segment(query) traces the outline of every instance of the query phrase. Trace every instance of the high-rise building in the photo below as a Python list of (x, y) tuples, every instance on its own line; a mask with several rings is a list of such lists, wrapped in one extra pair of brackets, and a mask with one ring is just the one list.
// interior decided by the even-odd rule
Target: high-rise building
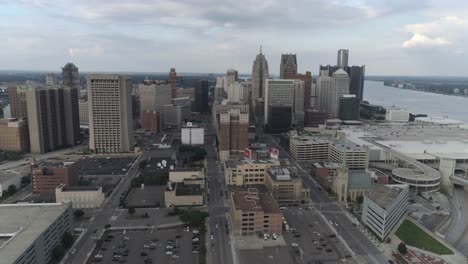
[(288, 132), (291, 127), (293, 122), (293, 110), (292, 106), (288, 105), (278, 104), (270, 104), (268, 107), (268, 113), (269, 113), (267, 121), (267, 132), (270, 133), (275, 133), (275, 134)]
[(177, 75), (175, 67), (170, 69), (169, 77), (169, 81), (171, 88), (171, 96), (172, 98), (176, 98), (177, 94)]
[(281, 58), (280, 71), (280, 79), (289, 79), (285, 76), (287, 75), (293, 75), (297, 74), (297, 59), (296, 54), (282, 54)]
[(84, 100), (80, 99), (78, 105), (79, 103), (79, 115), (80, 125), (88, 126), (89, 124), (89, 109), (88, 102)]
[(123, 75), (109, 74), (92, 74), (87, 77), (87, 89), (89, 109), (89, 147), (97, 153), (114, 153), (130, 151), (133, 147), (134, 143), (131, 92), (129, 78)]
[(216, 103), (220, 103), (225, 98), (225, 94), (227, 90), (227, 77), (217, 77), (216, 82), (214, 93), (214, 102)]
[(248, 96), (248, 92), (246, 88), (243, 84), (244, 83), (234, 82), (235, 83), (231, 84), (227, 87), (228, 101), (232, 103), (248, 103), (247, 100)]
[(292, 73), (286, 71), (284, 75), (284, 79), (291, 79), (302, 80), (304, 83), (304, 96), (303, 94), (304, 100), (304, 107), (303, 105), (304, 110), (309, 109), (311, 106), (311, 102), (312, 86), (313, 82), (311, 73), (312, 72), (308, 71), (304, 74)]
[(51, 86), (56, 84), (56, 80), (55, 75), (54, 73), (47, 73), (46, 78), (46, 83), (45, 81), (46, 86)]
[(230, 109), (230, 110), (221, 112), (216, 116), (219, 121), (219, 127), (217, 130), (218, 141), (219, 145), (218, 147), (219, 151), (220, 159), (224, 161), (229, 159), (233, 157), (239, 157), (243, 155), (243, 151), (248, 145), (248, 137), (249, 115), (248, 111), (242, 111), (239, 109)]
[(329, 117), (337, 118), (339, 113), (339, 106), (340, 98), (344, 95), (349, 93), (349, 88), (350, 80), (348, 75), (343, 69), (338, 69), (333, 75), (331, 79), (331, 83), (330, 87), (327, 91), (326, 95), (327, 105), (326, 111)]
[(227, 72), (226, 82), (226, 86), (233, 84), (238, 81), (238, 74), (237, 70), (231, 69), (230, 68)]
[(29, 139), (28, 124), (27, 120), (17, 119), (0, 119), (0, 150), (12, 151), (23, 152), (27, 152), (29, 149)]
[(68, 86), (72, 88), (77, 88), (79, 92), (80, 88), (80, 80), (78, 68), (72, 63), (67, 63), (62, 69), (62, 83), (64, 86)]
[(350, 66), (352, 67), (347, 67), (347, 72), (350, 78), (350, 94), (354, 94), (362, 103), (363, 97), (364, 86), (365, 76), (365, 66)]
[(156, 133), (159, 132), (158, 116), (156, 111), (147, 111), (142, 113), (141, 114), (141, 127), (145, 129), (152, 133)]
[(307, 109), (305, 112), (304, 122), (304, 126), (307, 127), (319, 127), (319, 125), (325, 125), (327, 117), (327, 116), (326, 112), (316, 110), (312, 109)]
[(12, 118), (11, 113), (11, 105), (9, 104), (4, 107), (3, 108), (3, 118)]
[(152, 81), (146, 80), (138, 85), (139, 89), (140, 113), (140, 121), (142, 128), (147, 129), (151, 128), (144, 125), (152, 124), (147, 122), (143, 122), (143, 118), (148, 118), (147, 112), (151, 113), (155, 112), (160, 118), (158, 118), (159, 122), (158, 127), (162, 127), (162, 114), (164, 109), (164, 105), (170, 104), (172, 96), (172, 88), (170, 83), (165, 81)]
[(252, 103), (251, 104), (254, 110), (254, 111), (261, 110), (255, 113), (255, 116), (263, 116), (263, 108), (258, 110), (256, 106), (259, 101), (264, 98), (265, 88), (265, 80), (269, 78), (268, 63), (260, 47), (260, 53), (257, 55), (253, 65), (252, 72), (252, 84), (251, 99)]
[(340, 49), (339, 51), (338, 49), (337, 61), (337, 65), (338, 67), (343, 68), (348, 67), (348, 64), (349, 50), (345, 49)]
[(265, 125), (269, 119), (270, 112), (268, 113), (269, 106), (272, 104), (280, 104), (284, 106), (291, 106), (294, 116), (294, 123), (298, 124), (298, 115), (303, 117), (304, 111), (304, 82), (300, 80), (287, 80), (283, 79), (273, 80), (267, 79), (265, 82), (265, 99), (264, 112), (265, 120)]
[(60, 147), (76, 145), (80, 143), (81, 137), (79, 130), (78, 92), (76, 88), (53, 86), (47, 87), (37, 87), (26, 92), (28, 116), (28, 121), (31, 153), (43, 153), (55, 150)]
[(317, 101), (316, 99), (315, 105), (316, 109), (322, 112), (326, 112), (327, 110), (328, 105), (327, 96), (328, 90), (331, 89), (332, 83), (332, 79), (329, 74), (329, 70), (321, 70), (320, 73), (319, 77), (317, 78), (316, 87), (316, 95)]
[(208, 97), (209, 86), (209, 82), (206, 80), (200, 80), (195, 83), (195, 112), (205, 113), (209, 112)]
[(359, 120), (360, 116), (360, 102), (356, 95), (352, 94), (345, 94), (340, 98), (339, 107), (339, 113), (338, 118), (344, 121), (349, 120)]
[(183, 107), (179, 105), (171, 104), (166, 104), (168, 105), (164, 105), (164, 111), (163, 109), (164, 117), (164, 127), (169, 128), (175, 128), (173, 127), (180, 128), (180, 125), (181, 127), (183, 116)]
[(14, 86), (8, 87), (8, 94), (10, 105), (11, 117), (14, 118), (27, 118), (27, 108), (26, 91), (27, 91), (32, 88), (28, 86), (22, 86), (16, 85), (18, 86)]

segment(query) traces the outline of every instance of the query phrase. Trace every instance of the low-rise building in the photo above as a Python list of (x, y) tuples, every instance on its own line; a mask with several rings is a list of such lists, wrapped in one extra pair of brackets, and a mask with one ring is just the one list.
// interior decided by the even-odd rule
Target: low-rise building
[(318, 163), (316, 162), (311, 165), (310, 173), (312, 177), (318, 181), (321, 185), (328, 189), (328, 188), (331, 189), (334, 180), (337, 175), (339, 167), (340, 167), (338, 163), (329, 163), (331, 162)]
[(401, 185), (375, 185), (370, 191), (365, 193), (363, 202), (362, 219), (363, 224), (369, 228), (382, 241), (388, 236), (397, 225), (406, 213), (408, 207), (409, 187), (408, 185), (403, 184)]
[(279, 162), (275, 160), (229, 160), (224, 162), (224, 171), (225, 181), (227, 185), (244, 186), (244, 185), (265, 184), (265, 178), (268, 168), (275, 165), (279, 165)]
[(349, 170), (366, 170), (368, 167), (368, 152), (367, 148), (358, 145), (350, 141), (346, 140), (339, 140), (334, 142), (330, 146), (328, 160), (335, 163), (342, 163), (344, 160)]
[(73, 208), (87, 209), (94, 208), (99, 208), (102, 204), (105, 198), (105, 196), (102, 190), (102, 187), (94, 186), (66, 186), (62, 184), (55, 189), (55, 198), (57, 203), (62, 203), (71, 202)]
[(0, 119), (0, 150), (20, 152), (25, 152), (29, 151), (29, 140), (28, 121), (26, 120), (19, 119), (13, 118), (15, 119)]
[(182, 127), (181, 132), (181, 138), (182, 144), (189, 145), (203, 145), (204, 143), (204, 128), (195, 126), (190, 122), (187, 122), (186, 126)]
[(274, 198), (278, 204), (291, 206), (292, 205), (307, 204), (310, 200), (309, 192), (309, 188), (304, 185), (300, 177), (295, 177), (288, 169), (280, 166), (273, 166), (267, 170), (267, 174), (265, 178), (265, 185)]
[(346, 201), (344, 202), (352, 201), (356, 201), (359, 197), (363, 197), (365, 193), (371, 189), (373, 184), (372, 179), (370, 173), (363, 171), (349, 171), (344, 164), (342, 168), (338, 169), (338, 173), (333, 182), (333, 191), (336, 195), (338, 201)]
[(15, 186), (17, 190), (19, 190), (21, 186), (21, 178), (28, 175), (30, 171), (29, 170), (28, 168), (22, 167), (15, 167), (17, 168), (8, 169), (0, 171), (0, 197), (2, 197), (4, 191), (6, 193), (11, 185)]
[(329, 146), (330, 142), (327, 138), (304, 136), (298, 137), (291, 137), (289, 143), (289, 151), (292, 157), (297, 161), (323, 161), (328, 158)]
[(178, 167), (173, 170), (169, 170), (169, 181), (174, 183), (178, 183), (187, 181), (191, 181), (193, 185), (194, 184), (199, 184), (200, 186), (204, 186), (204, 180), (205, 178), (203, 169), (193, 168), (188, 168)]
[(427, 126), (445, 126), (462, 125), (464, 121), (458, 120), (450, 119), (443, 117), (442, 118), (438, 117), (416, 117), (414, 122), (416, 125)]
[(57, 186), (64, 184), (67, 186), (72, 186), (77, 185), (78, 177), (78, 166), (76, 162), (71, 162), (65, 161), (58, 159), (51, 159), (39, 165), (35, 160), (32, 161), (31, 166), (31, 171), (33, 191), (34, 193), (45, 194), (54, 194)]
[(387, 121), (396, 122), (408, 122), (409, 120), (409, 112), (406, 110), (408, 109), (400, 108), (390, 108), (386, 110), (386, 114), (385, 118)]
[(232, 192), (229, 200), (231, 203), (231, 215), (233, 223), (235, 235), (248, 236), (252, 236), (260, 234), (273, 234), (280, 235), (282, 232), (282, 214), (276, 202), (273, 198), (270, 193), (260, 193), (256, 188), (250, 188), (246, 191), (242, 191)]
[(33, 263), (38, 264), (47, 264), (51, 260), (53, 251), (56, 246), (60, 245), (64, 234), (67, 232), (71, 233), (73, 229), (73, 218), (71, 205), (67, 203), (61, 204), (53, 204), (45, 203), (43, 204), (12, 204), (0, 205), (0, 232), (1, 236), (0, 240), (1, 244), (0, 249), (0, 263), (5, 264), (29, 264)]
[(177, 206), (200, 206), (204, 204), (204, 200), (203, 191), (202, 187), (196, 183), (191, 185), (190, 181), (185, 181), (181, 182), (169, 182), (165, 190), (165, 204), (166, 208)]

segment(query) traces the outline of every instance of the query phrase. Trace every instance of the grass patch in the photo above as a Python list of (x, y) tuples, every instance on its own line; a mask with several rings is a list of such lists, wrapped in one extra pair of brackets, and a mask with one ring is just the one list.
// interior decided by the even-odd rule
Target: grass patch
[(415, 224), (410, 221), (405, 219), (401, 225), (396, 232), (397, 237), (401, 239), (405, 244), (441, 255), (452, 255), (454, 252), (435, 239), (420, 228)]

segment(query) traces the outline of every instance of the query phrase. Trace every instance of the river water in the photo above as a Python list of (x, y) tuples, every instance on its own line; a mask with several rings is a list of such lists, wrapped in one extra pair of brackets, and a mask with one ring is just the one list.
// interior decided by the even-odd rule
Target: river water
[(409, 90), (396, 88), (383, 85), (383, 82), (373, 81), (365, 81), (364, 92), (364, 100), (368, 101), (372, 104), (381, 105), (387, 108), (393, 106), (407, 109), (414, 114), (427, 114), (428, 116), (437, 117), (448, 116), (448, 118), (462, 121), (468, 124), (468, 97), (453, 96), (431, 93)]

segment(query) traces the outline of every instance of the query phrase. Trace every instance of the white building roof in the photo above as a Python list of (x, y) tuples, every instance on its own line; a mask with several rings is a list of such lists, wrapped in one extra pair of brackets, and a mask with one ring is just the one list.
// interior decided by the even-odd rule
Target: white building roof
[(418, 160), (425, 159), (448, 158), (455, 159), (468, 159), (468, 138), (465, 140), (455, 140), (451, 141), (439, 140), (406, 141), (375, 141), (378, 143), (394, 150), (405, 154), (413, 158)]
[(415, 120), (416, 121), (428, 122), (441, 125), (452, 125), (463, 124), (463, 121), (445, 118), (439, 117), (416, 117)]

